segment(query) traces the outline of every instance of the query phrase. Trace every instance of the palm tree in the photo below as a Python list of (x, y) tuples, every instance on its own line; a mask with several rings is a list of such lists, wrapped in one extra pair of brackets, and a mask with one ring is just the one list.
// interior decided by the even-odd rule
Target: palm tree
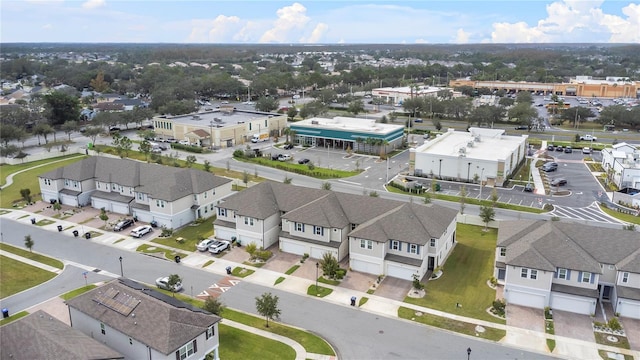
[(357, 152), (361, 151), (359, 150), (360, 144), (364, 142), (364, 139), (360, 137), (358, 137), (355, 139), (358, 146), (358, 148)]

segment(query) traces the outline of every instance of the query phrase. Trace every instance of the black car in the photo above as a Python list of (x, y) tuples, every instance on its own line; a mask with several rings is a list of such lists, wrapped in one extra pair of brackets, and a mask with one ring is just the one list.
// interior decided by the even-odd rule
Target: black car
[(555, 151), (559, 152), (563, 152), (564, 148), (563, 150), (563, 146), (559, 145), (555, 148)]
[(554, 145), (548, 145), (547, 150), (550, 151), (554, 151), (555, 149)]
[(120, 231), (125, 229), (133, 225), (134, 223), (135, 222), (131, 219), (124, 219), (116, 224), (114, 227), (114, 231)]
[(524, 188), (524, 191), (527, 192), (533, 192), (534, 190), (533, 184), (529, 183), (527, 183)]
[(529, 129), (528, 126), (526, 126), (522, 125), (524, 126), (519, 126), (515, 127), (515, 130), (527, 130)]
[(310, 160), (305, 158), (300, 160), (297, 162), (300, 164), (306, 164), (310, 162)]
[(283, 148), (286, 150), (288, 150), (293, 149), (294, 145), (290, 143), (286, 144), (285, 144)]
[(549, 172), (556, 171), (558, 167), (558, 164), (554, 162), (547, 162), (541, 167), (542, 171), (547, 172)]
[(570, 146), (566, 146), (564, 150), (565, 153), (572, 153), (572, 147)]

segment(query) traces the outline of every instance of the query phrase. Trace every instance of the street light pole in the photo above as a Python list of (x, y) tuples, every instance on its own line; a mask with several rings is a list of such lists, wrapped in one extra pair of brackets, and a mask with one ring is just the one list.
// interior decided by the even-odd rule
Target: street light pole
[(480, 194), (480, 200), (482, 200), (482, 196), (483, 182), (483, 176), (484, 168), (481, 169), (480, 186), (480, 191), (479, 196)]
[(121, 255), (119, 258), (120, 265), (121, 275), (123, 277), (124, 277), (123, 272), (123, 266), (122, 261), (123, 259)]
[(470, 359), (471, 350), (469, 346), (467, 349), (468, 360)]
[(318, 278), (319, 264), (320, 263), (316, 262), (316, 278), (315, 291), (317, 295), (318, 293)]
[(439, 175), (438, 175), (440, 180), (442, 179), (441, 175), (442, 159), (439, 159)]

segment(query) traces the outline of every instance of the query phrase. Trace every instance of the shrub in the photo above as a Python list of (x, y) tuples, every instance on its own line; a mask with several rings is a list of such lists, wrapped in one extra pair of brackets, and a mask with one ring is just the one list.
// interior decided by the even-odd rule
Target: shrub
[(544, 313), (545, 319), (547, 319), (549, 320), (553, 318), (551, 308), (547, 306), (546, 308), (545, 306)]
[(173, 232), (173, 229), (168, 228), (164, 227), (162, 229), (161, 235), (159, 236), (164, 237), (168, 237), (172, 236)]
[(252, 242), (245, 247), (246, 252), (249, 254), (251, 259), (255, 259), (256, 255), (257, 248), (256, 244)]
[(339, 268), (341, 269), (336, 270), (336, 279), (340, 280), (343, 279), (346, 274), (347, 271), (345, 269)]
[(497, 279), (495, 277), (491, 277), (490, 280), (491, 285), (495, 287), (498, 283)]
[(309, 254), (308, 253), (304, 253), (302, 259), (300, 261), (301, 263), (305, 263), (304, 262), (309, 256)]
[(506, 303), (504, 299), (497, 299), (499, 300), (494, 300), (492, 304), (493, 309), (497, 315), (502, 316), (506, 315), (505, 314), (505, 311)]
[(413, 276), (413, 280), (412, 285), (414, 289), (419, 291), (424, 289), (424, 285), (420, 282), (420, 277), (419, 279), (418, 275), (414, 274)]
[(233, 152), (233, 157), (242, 158), (246, 157), (245, 156), (245, 152), (243, 150), (239, 149), (238, 149)]
[(607, 324), (610, 329), (616, 331), (622, 330), (622, 327), (620, 323), (616, 317), (612, 317), (608, 322), (608, 324)]
[(256, 256), (259, 260), (266, 261), (272, 256), (272, 252), (268, 250), (260, 250), (256, 252)]

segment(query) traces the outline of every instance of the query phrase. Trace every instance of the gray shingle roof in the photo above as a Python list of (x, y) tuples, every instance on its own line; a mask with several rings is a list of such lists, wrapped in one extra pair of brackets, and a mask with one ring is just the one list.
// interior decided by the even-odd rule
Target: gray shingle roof
[(124, 359), (123, 355), (92, 338), (71, 327), (41, 310), (2, 326), (0, 333), (0, 343), (2, 347), (0, 351), (2, 359), (23, 360), (31, 360), (35, 359), (46, 360), (56, 360), (60, 359), (73, 360), (81, 360)]
[(581, 224), (550, 221), (505, 221), (500, 223), (497, 243), (499, 247), (507, 246), (506, 264), (553, 271), (557, 268), (566, 268), (597, 273), (601, 273), (601, 264), (615, 264), (618, 268), (625, 267), (626, 271), (640, 273), (640, 254), (636, 260), (629, 255), (640, 252), (640, 236), (637, 232), (590, 226)]
[(280, 212), (285, 213), (281, 217), (290, 221), (327, 227), (343, 228), (351, 224), (359, 225), (356, 236), (381, 242), (385, 242), (392, 238), (406, 242), (424, 244), (432, 237), (439, 238), (456, 216), (458, 211), (436, 205), (408, 204), (404, 202), (361, 195), (357, 195), (303, 187), (269, 181), (267, 181), (226, 198), (220, 206), (234, 211), (239, 215), (263, 219)]
[[(220, 321), (220, 317), (209, 313), (203, 310), (197, 311), (192, 310), (190, 305), (181, 302), (168, 296), (166, 301), (160, 300), (167, 296), (162, 294), (151, 296), (152, 292), (158, 294), (155, 290), (147, 288), (130, 280), (115, 280), (67, 301), (69, 306), (99, 321), (164, 354), (170, 354), (174, 352), (180, 347), (202, 334), (209, 327)], [(135, 308), (132, 313), (126, 316), (105, 306), (93, 300), (98, 295), (110, 289), (136, 298), (141, 301)], [(181, 306), (176, 306), (172, 302)]]
[(111, 183), (111, 182), (126, 186), (134, 187), (136, 191), (148, 194), (153, 198), (168, 201), (173, 201), (186, 196), (199, 193), (216, 188), (232, 181), (229, 179), (223, 178), (201, 170), (186, 168), (179, 168), (154, 164), (150, 164), (131, 160), (102, 157), (90, 157), (80, 161), (40, 175), (41, 178), (56, 179), (65, 179), (81, 181), (94, 178), (98, 181)]

